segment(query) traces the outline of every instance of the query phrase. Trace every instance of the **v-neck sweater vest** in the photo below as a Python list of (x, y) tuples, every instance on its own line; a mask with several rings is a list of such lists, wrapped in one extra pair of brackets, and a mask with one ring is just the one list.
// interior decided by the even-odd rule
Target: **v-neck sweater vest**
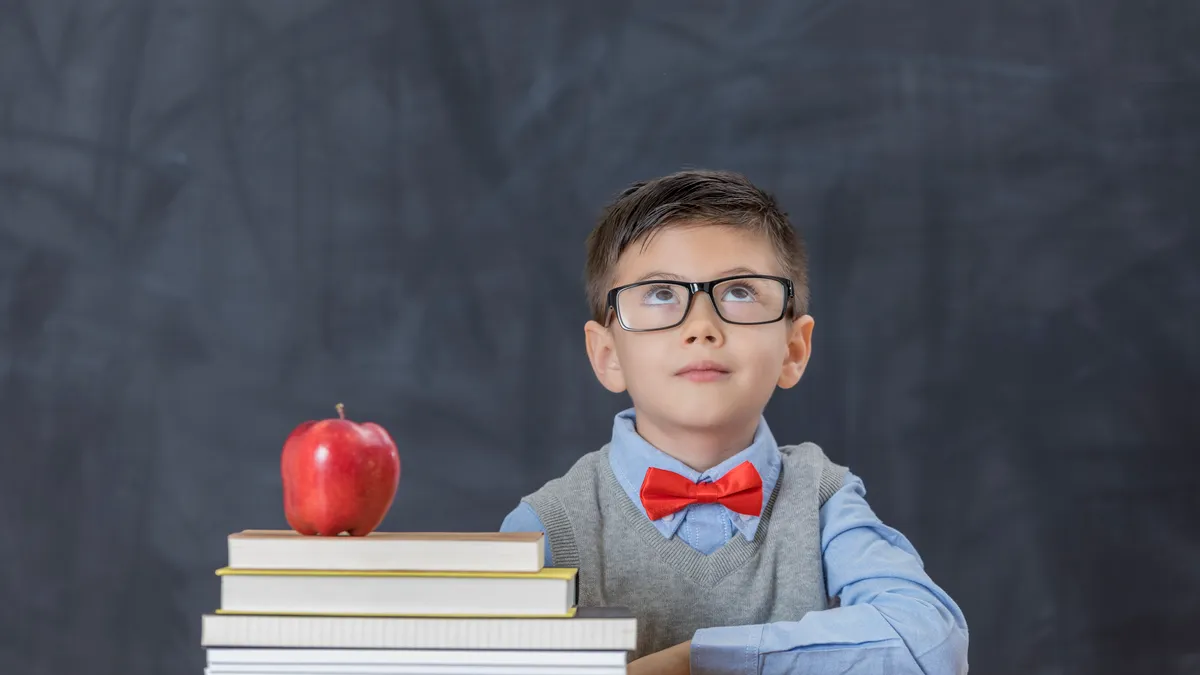
[(782, 463), (780, 476), (766, 504), (752, 542), (737, 532), (723, 547), (706, 556), (676, 537), (665, 538), (620, 486), (610, 466), (608, 445), (584, 456), (565, 474), (523, 499), (535, 510), (546, 530), (555, 567), (578, 567), (579, 606), (616, 606), (629, 608), (638, 621), (638, 645), (632, 659), (687, 641), (700, 628), (798, 620), (808, 612), (829, 607), (822, 561), (819, 508), (843, 484), (846, 468), (832, 463), (815, 443), (779, 447)]

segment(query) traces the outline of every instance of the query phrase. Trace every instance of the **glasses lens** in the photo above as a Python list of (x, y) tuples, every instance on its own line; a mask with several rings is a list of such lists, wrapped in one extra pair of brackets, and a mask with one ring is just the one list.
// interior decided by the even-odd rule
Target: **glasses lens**
[(652, 330), (674, 325), (682, 319), (687, 305), (688, 291), (685, 286), (670, 283), (657, 282), (625, 288), (617, 296), (617, 309), (623, 323), (631, 330)]
[(757, 323), (774, 321), (780, 318), (784, 311), (787, 297), (786, 286), (779, 280), (755, 277), (729, 280), (714, 287), (712, 295), (722, 317), (727, 321), (733, 323)]

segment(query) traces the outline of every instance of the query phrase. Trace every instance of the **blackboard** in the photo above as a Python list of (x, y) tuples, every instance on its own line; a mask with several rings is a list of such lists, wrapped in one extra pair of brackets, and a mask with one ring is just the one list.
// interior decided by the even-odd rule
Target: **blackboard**
[(0, 448), (0, 673), (144, 675), (200, 671), (199, 615), (215, 608), (226, 534), (248, 527), (284, 527), (277, 461), (284, 436), (301, 420), (331, 416), (340, 401), (351, 418), (381, 422), (398, 440), (405, 473), (385, 529), (494, 530), (519, 498), (604, 441), (623, 400), (597, 385), (584, 357), (583, 241), (602, 205), (628, 183), (686, 167), (737, 169), (776, 194), (810, 245), (815, 332), (813, 361), (800, 387), (773, 398), (766, 415), (782, 442), (815, 441), (864, 479), (873, 508), (916, 543), (932, 576), (961, 603), (970, 625), (973, 673), (1157, 675), (1200, 672), (1200, 467), (1195, 452), (1200, 441), (1200, 4), (1132, 2), (990, 3), (943, 0), (598, 3), (510, 2), (7, 1), (0, 9)]

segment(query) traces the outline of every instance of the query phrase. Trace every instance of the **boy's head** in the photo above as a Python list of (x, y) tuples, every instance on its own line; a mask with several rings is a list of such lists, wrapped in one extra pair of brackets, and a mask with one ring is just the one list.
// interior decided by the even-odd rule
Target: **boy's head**
[[(741, 176), (730, 172), (686, 171), (631, 186), (607, 207), (587, 243), (586, 286), (593, 319), (585, 327), (589, 356), (599, 381), (614, 392), (628, 390), (638, 414), (639, 430), (648, 425), (660, 435), (711, 430), (738, 434), (752, 431), (776, 386), (791, 387), (800, 379), (809, 356), (813, 321), (807, 314), (808, 295), (805, 245), (771, 197)], [(690, 295), (688, 282), (700, 283), (736, 277)]]

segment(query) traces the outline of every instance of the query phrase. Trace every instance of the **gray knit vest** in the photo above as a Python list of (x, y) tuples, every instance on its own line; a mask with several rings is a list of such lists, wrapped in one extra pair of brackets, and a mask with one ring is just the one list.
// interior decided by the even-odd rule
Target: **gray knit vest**
[(579, 606), (626, 606), (637, 619), (637, 658), (690, 639), (699, 628), (798, 620), (807, 612), (829, 608), (822, 562), (819, 521), (819, 507), (843, 484), (846, 468), (832, 463), (817, 445), (780, 446), (782, 462), (780, 477), (764, 508), (753, 542), (738, 533), (720, 549), (706, 556), (676, 537), (666, 539), (619, 485), (609, 462), (608, 445), (584, 456), (565, 474), (522, 499), (534, 509), (545, 527), (555, 567), (578, 567)]

